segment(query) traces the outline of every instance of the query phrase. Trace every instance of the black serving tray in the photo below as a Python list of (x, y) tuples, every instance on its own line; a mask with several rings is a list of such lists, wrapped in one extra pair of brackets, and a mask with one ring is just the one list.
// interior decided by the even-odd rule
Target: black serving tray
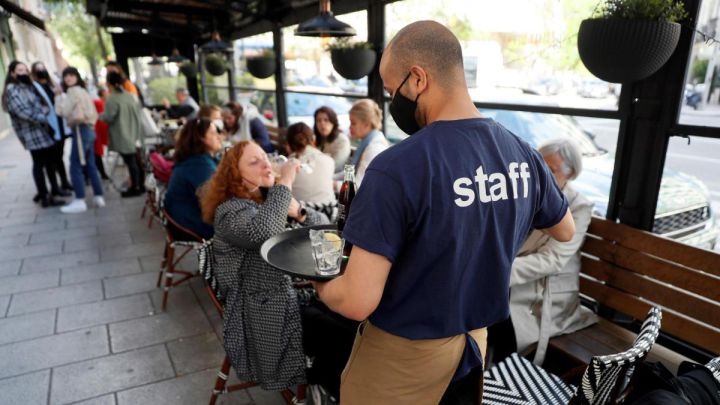
[(272, 266), (289, 275), (309, 280), (322, 281), (329, 281), (341, 274), (346, 266), (344, 262), (340, 273), (330, 276), (321, 275), (317, 273), (317, 268), (312, 253), (312, 249), (309, 237), (309, 229), (320, 230), (324, 229), (333, 230), (338, 228), (334, 225), (316, 225), (287, 231), (274, 236), (263, 243), (260, 249), (260, 254), (265, 261)]

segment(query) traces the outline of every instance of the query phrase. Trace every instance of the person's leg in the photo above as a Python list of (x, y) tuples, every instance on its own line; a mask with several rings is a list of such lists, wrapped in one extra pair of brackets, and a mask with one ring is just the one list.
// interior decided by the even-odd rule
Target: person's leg
[(93, 129), (88, 126), (83, 125), (81, 128), (83, 142), (83, 146), (87, 163), (86, 166), (87, 171), (93, 190), (94, 196), (102, 196), (103, 194), (102, 184), (95, 162), (94, 148), (95, 136)]
[(75, 129), (73, 130), (70, 159), (70, 173), (76, 199), (85, 199), (85, 185), (82, 164), (81, 166), (79, 151), (79, 143), (82, 139), (80, 138)]
[(136, 157), (134, 153), (128, 154), (121, 154), (122, 157), (128, 169), (132, 185), (124, 192), (120, 194), (124, 197), (132, 197), (140, 195), (142, 189), (138, 188), (137, 185), (141, 184), (139, 178)]
[(34, 150), (30, 151), (33, 162), (32, 172), (38, 195), (41, 200), (47, 196), (48, 192), (45, 178), (45, 174), (43, 173), (44, 165), (42, 162), (43, 153), (41, 148), (40, 150)]
[(95, 154), (95, 163), (97, 168), (100, 175), (103, 180), (107, 180), (110, 178), (109, 177), (106, 172), (104, 167), (103, 156), (101, 155)]
[(51, 191), (52, 195), (59, 196), (67, 196), (62, 191), (58, 183), (57, 173), (57, 169), (54, 146), (50, 147), (42, 150), (42, 160), (43, 166), (49, 182), (51, 186)]
[(55, 159), (56, 171), (60, 180), (62, 188), (68, 190), (73, 190), (68, 179), (67, 174), (64, 163), (64, 152), (65, 138), (63, 137), (60, 141), (56, 142), (53, 148)]

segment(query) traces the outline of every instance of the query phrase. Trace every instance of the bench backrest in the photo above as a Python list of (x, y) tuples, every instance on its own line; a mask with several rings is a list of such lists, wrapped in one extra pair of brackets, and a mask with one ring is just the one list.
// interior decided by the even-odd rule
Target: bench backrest
[(663, 309), (662, 331), (679, 339), (716, 354), (720, 353), (720, 254), (686, 245), (640, 230), (599, 218), (593, 218), (582, 251), (582, 261), (580, 283), (580, 293), (595, 301), (639, 320), (643, 320), (651, 306), (656, 305)]

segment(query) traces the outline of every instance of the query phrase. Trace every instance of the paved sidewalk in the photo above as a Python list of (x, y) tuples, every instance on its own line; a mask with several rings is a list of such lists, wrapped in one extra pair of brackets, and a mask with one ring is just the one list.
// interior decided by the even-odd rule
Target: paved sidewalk
[[(159, 223), (148, 229), (146, 220), (139, 219), (145, 198), (122, 199), (107, 183), (104, 188), (107, 207), (73, 215), (64, 215), (56, 208), (42, 209), (31, 201), (36, 189), (32, 180), (30, 155), (23, 150), (13, 134), (0, 140), (0, 404), (91, 404), (95, 405), (180, 404), (204, 404), (208, 402), (218, 368), (223, 359), (221, 322), (206, 294), (201, 279), (171, 290), (167, 312), (160, 312), (160, 290), (155, 288), (164, 242)], [(280, 394), (253, 388), (220, 397), (221, 404), (283, 404)], [(186, 268), (196, 268), (195, 258), (188, 258)], [(125, 175), (125, 168), (118, 168), (115, 173), (118, 180)], [(87, 201), (91, 200), (92, 192), (89, 187)]]

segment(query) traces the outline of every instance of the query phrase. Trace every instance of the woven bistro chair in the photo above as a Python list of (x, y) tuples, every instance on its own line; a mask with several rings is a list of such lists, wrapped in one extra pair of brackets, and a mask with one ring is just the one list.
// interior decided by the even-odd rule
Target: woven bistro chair
[(659, 307), (653, 307), (649, 311), (640, 331), (631, 348), (622, 353), (598, 356), (594, 356), (584, 373), (582, 381), (570, 403), (574, 405), (606, 405), (615, 403), (622, 394), (631, 378), (637, 363), (643, 360), (652, 348), (660, 332), (662, 312)]
[[(223, 298), (219, 291), (212, 264), (213, 258), (212, 243), (212, 239), (202, 243), (198, 250), (199, 273), (204, 279), (206, 283), (206, 290), (215, 308), (222, 319), (224, 314)], [(210, 398), (209, 405), (214, 405), (220, 395), (252, 387), (258, 386), (257, 382), (244, 382), (231, 385), (227, 385), (231, 367), (229, 356), (226, 354), (220, 369)], [(291, 390), (287, 389), (280, 392), (287, 404), (290, 405), (303, 403), (305, 399), (306, 385), (299, 385), (297, 389), (297, 396)]]
[[(178, 268), (177, 266), (185, 256), (193, 250), (198, 249), (202, 246), (204, 239), (192, 231), (179, 224), (169, 215), (165, 209), (161, 207), (160, 212), (161, 222), (165, 231), (166, 237), (164, 256), (158, 278), (157, 287), (160, 287), (164, 277), (163, 294), (161, 309), (165, 311), (170, 289), (198, 275), (197, 271), (192, 271)], [(180, 255), (176, 257), (177, 250), (181, 251)]]

